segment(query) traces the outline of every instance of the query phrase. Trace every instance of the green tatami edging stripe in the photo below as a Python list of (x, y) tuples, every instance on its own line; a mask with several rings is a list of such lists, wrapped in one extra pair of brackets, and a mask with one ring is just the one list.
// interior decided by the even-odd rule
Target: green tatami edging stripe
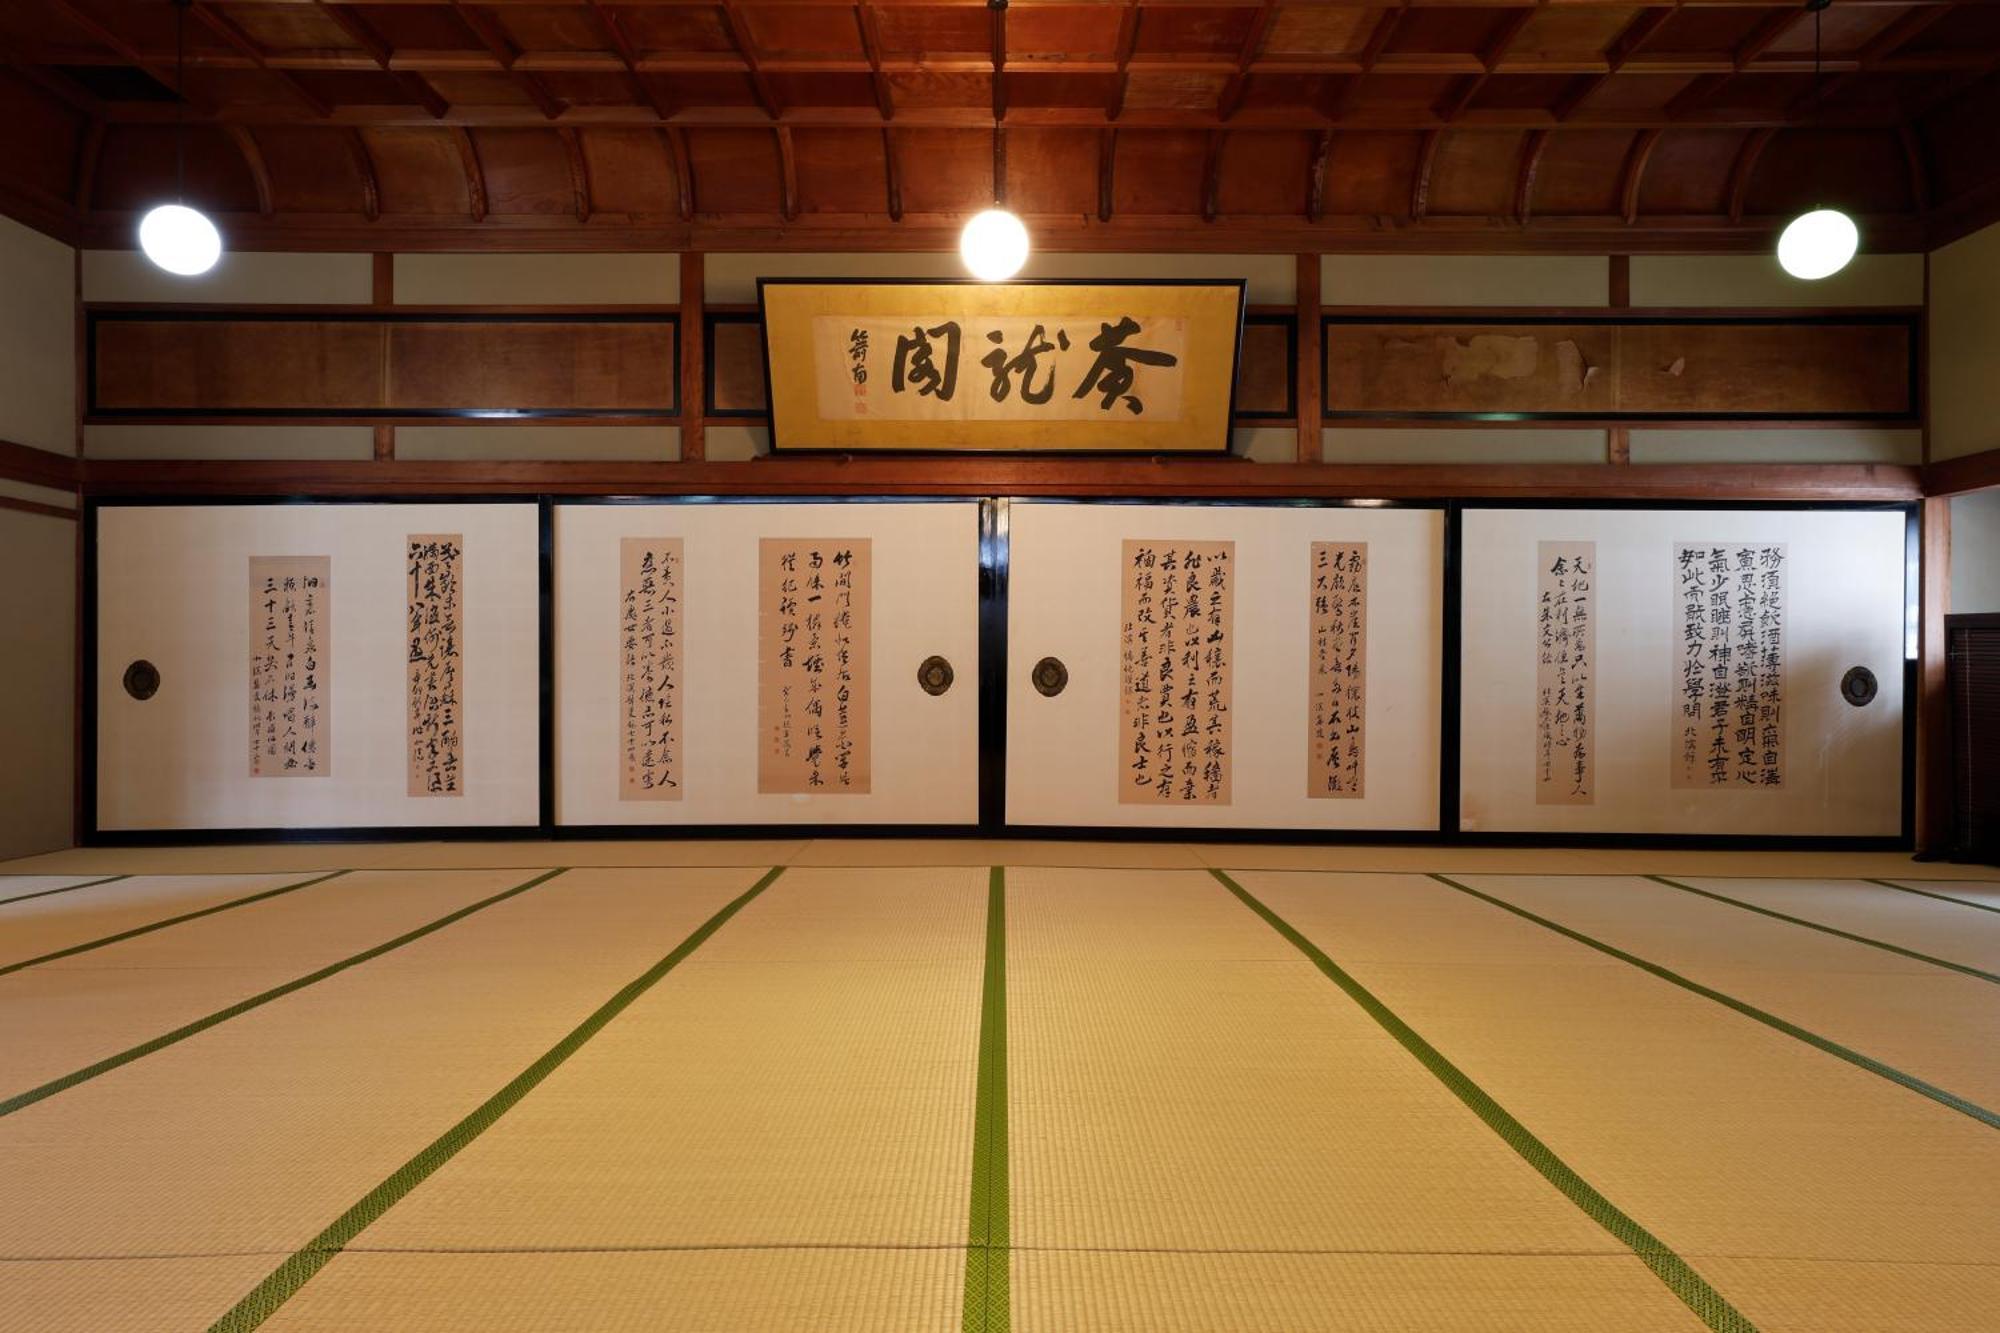
[(461, 908), (385, 942), (195, 1020), (169, 1032), (16, 1095), (0, 1100), (0, 1118), (5, 1116), (292, 993), (409, 944), (484, 909), (521, 894), (563, 873), (564, 868), (557, 868), (491, 896)]
[(2000, 984), (2000, 975), (1818, 922), (1771, 909), (1717, 892), (1686, 884), (1662, 875), (1645, 875), (1646, 880), (1769, 917), (1970, 976), (1991, 983)]
[(1900, 891), (1915, 894), (1940, 901), (1974, 909), (1996, 913), (2000, 913), (2000, 907), (1957, 897), (1952, 895), (1914, 887), (1906, 883), (1895, 882), (1884, 879), (1864, 877), (1864, 881)]
[(984, 979), (978, 1059), (969, 1232), (966, 1257), (962, 1328), (965, 1333), (1006, 1333), (1010, 1325), (1010, 1278), (1005, 901), (1004, 867), (990, 867)]
[(1223, 871), (1209, 871), (1226, 888), (1309, 959), (1526, 1162), (1603, 1229), (1625, 1245), (1714, 1333), (1756, 1333), (1755, 1326), (1672, 1249), (1609, 1201), (1453, 1063), (1312, 942)]
[(306, 888), (349, 873), (344, 869), (323, 874), (119, 932), (105, 937), (6, 965), (0, 965), (0, 977), (33, 966), (101, 948), (162, 929)]
[(74, 884), (22, 894), (6, 898), (0, 898), (0, 907), (11, 904), (96, 886), (128, 878), (128, 874), (118, 874)]
[(753, 886), (718, 910), (674, 949), (606, 1001), (515, 1078), (392, 1173), (281, 1264), (210, 1327), (209, 1333), (241, 1333), (259, 1327), (359, 1234), (492, 1125), (603, 1028), (702, 945), (711, 936), (781, 876), (783, 865), (769, 869)]
[(1494, 896), (1433, 872), (1429, 877), (1449, 887), (1532, 922), (1572, 940), (1634, 966), (1672, 984), (1720, 1004), (1736, 1012), (1972, 1118), (1992, 1128), (2000, 1129), (2000, 1115), (1974, 1102), (1790, 1022), (1746, 1002), (1706, 986), (1666, 968)]

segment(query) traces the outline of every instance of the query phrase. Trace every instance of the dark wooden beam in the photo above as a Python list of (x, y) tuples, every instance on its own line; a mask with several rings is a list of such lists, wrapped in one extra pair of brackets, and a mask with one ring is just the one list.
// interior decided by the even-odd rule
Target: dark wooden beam
[(536, 74), (517, 68), (521, 55), (501, 28), (481, 10), (463, 0), (449, 0), (452, 10), (466, 26), (489, 50), (500, 66), (526, 94), (546, 119), (554, 120), (564, 112), (564, 104), (550, 92), (546, 85)]
[(1253, 65), (1261, 54), (1277, 10), (1276, 0), (1265, 0), (1253, 14), (1246, 36), (1239, 50), (1235, 70), (1224, 85), (1218, 97), (1218, 118), (1226, 123), (1235, 115), (1240, 106), (1250, 78)]
[(885, 122), (893, 119), (895, 112), (891, 86), (883, 70), (879, 25), (874, 6), (867, 2), (855, 6), (855, 16), (863, 52), (869, 67), (871, 82), (881, 116)]
[(1945, 618), (1951, 607), (1951, 500), (1942, 496), (1923, 500), (1920, 519), (1917, 726), (1915, 847), (1919, 853), (1942, 850), (1951, 839), (1953, 827), (1953, 792), (1951, 720)]
[(1115, 42), (1115, 74), (1113, 90), (1105, 109), (1105, 119), (1116, 122), (1123, 113), (1129, 82), (1129, 70), (1137, 40), (1142, 9), (1132, 0), (1127, 0), (1120, 14), (1120, 24)]
[(666, 141), (669, 149), (676, 178), (676, 199), (678, 214), (683, 222), (693, 221), (695, 196), (692, 160), (686, 142), (685, 132), (677, 127), (666, 130)]
[(781, 125), (774, 130), (780, 165), (780, 213), (782, 220), (789, 223), (799, 215), (797, 171), (791, 129)]
[(1928, 462), (1923, 469), (1923, 490), (1927, 496), (1946, 496), (2000, 487), (2000, 447), (1947, 460)]
[(470, 213), (473, 223), (484, 222), (488, 212), (488, 201), (484, 172), (476, 147), (468, 131), (455, 126), (451, 132), (465, 174)]
[(1306, 200), (1306, 219), (1312, 223), (1318, 222), (1324, 214), (1325, 185), (1333, 147), (1334, 133), (1329, 130), (1320, 130), (1308, 166)]
[(102, 119), (92, 118), (79, 144), (72, 186), (72, 204), (79, 214), (86, 214), (90, 211), (96, 176), (107, 126)]
[(191, 12), (198, 20), (248, 57), (256, 67), (278, 81), (286, 90), (320, 117), (330, 116), (333, 106), (304, 84), (288, 70), (271, 65), (266, 52), (229, 17), (200, 0), (191, 0)]
[(1007, 38), (1006, 27), (1008, 0), (988, 0), (991, 36), (991, 93), (993, 117), (996, 124), (1006, 118), (1007, 109), (1005, 70), (1007, 55)]
[(0, 438), (0, 479), (57, 490), (76, 490), (80, 480), (79, 462), (76, 458), (5, 440)]
[(362, 186), (362, 212), (371, 224), (379, 219), (381, 210), (379, 179), (364, 137), (358, 129), (350, 129), (344, 137)]
[(1621, 213), (1627, 225), (1637, 224), (1639, 214), (1641, 189), (1646, 168), (1663, 132), (1656, 129), (1643, 131), (1636, 137), (1628, 153), (1622, 170), (1620, 188)]
[(679, 406), (680, 424), (680, 466), (698, 465), (706, 461), (704, 420), (707, 410), (705, 376), (705, 255), (690, 251), (680, 255), (680, 316), (678, 334), (680, 354)]
[(189, 109), (204, 114), (212, 113), (213, 107), (206, 99), (193, 97), (180, 87), (177, 73), (171, 64), (150, 57), (112, 27), (99, 20), (95, 15), (69, 0), (43, 0), (51, 10), (115, 54), (123, 61), (138, 68), (163, 86), (176, 92)]
[(588, 223), (592, 210), (592, 197), (588, 165), (577, 130), (565, 127), (556, 131), (563, 145), (570, 173), (576, 219), (580, 223)]
[(1554, 107), (1554, 118), (1559, 122), (1569, 120), (1589, 98), (1599, 91), (1612, 77), (1621, 71), (1673, 16), (1675, 7), (1641, 9), (1626, 25), (1606, 50), (1604, 70), (1574, 80)]
[(1202, 171), (1201, 202), (1203, 222), (1212, 223), (1216, 221), (1219, 209), (1219, 177), (1226, 133), (1214, 130), (1207, 137)]
[(1451, 498), (1909, 501), (1920, 497), (1917, 469), (1873, 464), (1656, 465), (1641, 468), (1598, 465), (1363, 465), (1253, 464), (1238, 459), (950, 457), (773, 459), (714, 464), (689, 456), (680, 464), (639, 462), (221, 461), (87, 460), (83, 478), (86, 495), (403, 494), (627, 494), (1224, 496), (1290, 498)]
[(1743, 218), (1748, 194), (1757, 163), (1777, 131), (1767, 128), (1752, 131), (1747, 135), (1732, 164), (1728, 184), (1728, 217), (1731, 222), (1738, 222)]
[(1107, 129), (1099, 134), (1098, 167), (1098, 203), (1097, 220), (1102, 223), (1109, 223), (1113, 216), (1115, 191), (1115, 173), (1117, 138), (1117, 130)]
[(1410, 217), (1414, 220), (1420, 220), (1427, 215), (1431, 176), (1444, 131), (1434, 129), (1426, 132), (1423, 137), (1415, 170), (1413, 174), (1410, 204)]
[(253, 182), (261, 216), (272, 217), (275, 212), (271, 180), (265, 159), (255, 139), (247, 128), (237, 125), (225, 126), (225, 133), (236, 147)]
[(1524, 142), (1519, 156), (1514, 195), (1514, 214), (1517, 220), (1524, 225), (1530, 220), (1534, 189), (1540, 164), (1548, 142), (1549, 130), (1530, 131)]
[(1296, 462), (1305, 465), (1318, 464), (1322, 459), (1323, 425), (1322, 387), (1324, 370), (1322, 346), (1322, 263), (1318, 253), (1302, 253), (1295, 257), (1295, 282), (1296, 356), (1293, 368), (1294, 396), (1297, 431)]
[(768, 119), (775, 120), (779, 118), (780, 108), (765, 71), (760, 67), (755, 46), (739, 5), (732, 0), (725, 0), (721, 7), (727, 33), (734, 48), (744, 63), (759, 105)]
[(900, 222), (904, 215), (901, 184), (900, 159), (893, 131), (886, 126), (881, 130), (885, 167), (885, 181), (888, 213), (892, 221)]
[(625, 67), (629, 84), (637, 99), (651, 107), (655, 115), (663, 121), (669, 118), (673, 109), (658, 93), (653, 84), (641, 73), (639, 65), (640, 54), (630, 41), (619, 21), (618, 15), (609, 10), (601, 0), (586, 0), (588, 7)]
[(311, 0), (315, 11), (336, 25), (359, 45), (381, 71), (391, 74), (418, 105), (434, 119), (441, 119), (449, 112), (449, 105), (422, 76), (413, 72), (391, 68), (395, 53), (387, 41), (348, 5), (327, 0)]

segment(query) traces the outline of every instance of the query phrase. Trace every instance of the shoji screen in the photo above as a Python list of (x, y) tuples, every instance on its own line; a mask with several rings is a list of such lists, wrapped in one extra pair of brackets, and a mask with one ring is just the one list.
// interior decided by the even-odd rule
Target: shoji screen
[[(565, 825), (973, 824), (978, 820), (979, 505), (962, 503), (762, 503), (560, 504), (556, 507), (557, 821)], [(938, 694), (926, 691), (919, 671), (935, 657), (949, 668), (950, 682)], [(945, 679), (931, 663), (932, 689)]]
[(1894, 836), (1900, 829), (1905, 652), (1905, 516), (1901, 511), (1473, 509), (1464, 512), (1461, 823), (1465, 831)]
[[(96, 513), (96, 814), (101, 830), (533, 825), (538, 813), (538, 528), (534, 504), (382, 504), (103, 506)], [(142, 699), (148, 680), (141, 661), (157, 671), (157, 691)]]
[[(1065, 504), (1013, 501), (1010, 518), (1007, 819), (1018, 825), (1419, 830), (1437, 829), (1444, 515), (1437, 509), (1226, 505)], [(1043, 658), (1060, 662), (1067, 677), (1059, 693), (1045, 694), (1034, 678)], [(1227, 690), (1211, 696), (1216, 673), (1228, 676)], [(1227, 613), (1211, 603), (1218, 589), (1227, 593)]]

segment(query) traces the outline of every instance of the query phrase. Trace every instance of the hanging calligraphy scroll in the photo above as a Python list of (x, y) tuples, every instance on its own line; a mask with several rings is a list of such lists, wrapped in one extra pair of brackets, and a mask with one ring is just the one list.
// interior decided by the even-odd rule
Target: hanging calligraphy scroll
[(759, 793), (868, 794), (871, 789), (871, 539), (765, 539), (759, 548)]
[(1310, 555), (1311, 617), (1309, 652), (1309, 724), (1311, 741), (1307, 793), (1310, 798), (1359, 798), (1364, 795), (1367, 589), (1367, 543), (1313, 542)]
[(249, 669), (250, 739), (249, 772), (251, 777), (321, 777), (330, 773), (330, 578), (331, 556), (263, 557), (249, 557)]
[(1121, 549), (1121, 701), (1119, 802), (1167, 806), (1230, 805), (1232, 768), (1233, 579), (1234, 541), (1124, 541)]
[(1074, 283), (825, 282), (766, 280), (760, 284), (775, 450), (1227, 452), (1243, 304), (1242, 282)]
[(1783, 787), (1785, 758), (1786, 642), (1785, 545), (1759, 544), (1675, 544), (1676, 665), (1674, 673), (1672, 784), (1674, 788)]
[(462, 600), (463, 535), (459, 534), (416, 534), (407, 538), (407, 562), (408, 794), (413, 797), (463, 795)]
[(684, 540), (679, 538), (624, 538), (620, 544), (619, 649), (620, 800), (681, 800), (683, 739), (681, 701), (685, 583)]
[(1594, 675), (1596, 659), (1595, 616), (1596, 551), (1594, 542), (1541, 541), (1537, 547), (1536, 714), (1535, 790), (1537, 804), (1583, 805), (1594, 804), (1594, 723), (1597, 701)]

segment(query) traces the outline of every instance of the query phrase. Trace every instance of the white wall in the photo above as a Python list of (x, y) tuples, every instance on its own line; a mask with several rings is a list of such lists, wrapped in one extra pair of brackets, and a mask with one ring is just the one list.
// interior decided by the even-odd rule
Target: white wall
[[(76, 523), (69, 519), (0, 506), (0, 757), (0, 859), (69, 845), (72, 832), (75, 663)], [(75, 452), (75, 253), (70, 247), (0, 216), (0, 440), (68, 456)], [(0, 481), (0, 496), (61, 509), (75, 507), (71, 492)]]
[(2000, 447), (2000, 315), (2000, 225), (1994, 225), (1934, 252), (1931, 257), (1931, 302), (1929, 315), (1931, 458), (1938, 461)]
[(1951, 613), (2000, 613), (2000, 488), (1958, 496), (1951, 499)]

